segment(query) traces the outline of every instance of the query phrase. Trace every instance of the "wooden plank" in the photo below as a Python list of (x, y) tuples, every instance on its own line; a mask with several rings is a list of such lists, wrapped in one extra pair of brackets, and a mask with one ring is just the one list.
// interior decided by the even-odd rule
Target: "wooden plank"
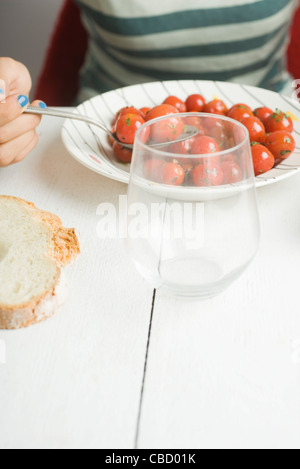
[(104, 178), (89, 171), (73, 160), (63, 148), (59, 135), (61, 121), (46, 117), (39, 128), (40, 144), (26, 161), (19, 165), (5, 169), (0, 169), (0, 181), (1, 193), (18, 196), (34, 202), (41, 208), (57, 213), (66, 225), (76, 227), (81, 235), (82, 254), (73, 266), (66, 268), (70, 291), (68, 301), (52, 319), (28, 329), (17, 331), (0, 331), (0, 340), (4, 341), (6, 348), (6, 364), (0, 364), (0, 448), (132, 448), (134, 444), (152, 300), (153, 290), (141, 278), (127, 257), (122, 240), (114, 239), (99, 239), (96, 230), (99, 218), (96, 214), (97, 206), (103, 202), (118, 202), (118, 195), (126, 193), (126, 186)]
[(141, 410), (141, 421), (137, 447), (142, 448), (300, 448), (300, 325), (299, 302), (300, 236), (299, 214), (300, 210), (300, 176), (296, 174), (293, 178), (259, 190), (258, 195), (262, 227), (262, 238), (259, 254), (245, 274), (224, 293), (217, 298), (202, 302), (183, 302), (157, 294), (154, 310), (143, 399)]

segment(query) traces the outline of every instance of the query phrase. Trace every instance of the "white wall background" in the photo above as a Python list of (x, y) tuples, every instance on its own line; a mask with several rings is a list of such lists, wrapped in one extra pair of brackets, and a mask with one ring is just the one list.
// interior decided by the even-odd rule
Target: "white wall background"
[(33, 80), (33, 85), (35, 85), (43, 62), (44, 57), (58, 12), (63, 3), (63, 0), (0, 0), (0, 56), (10, 56), (24, 63), (30, 70)]

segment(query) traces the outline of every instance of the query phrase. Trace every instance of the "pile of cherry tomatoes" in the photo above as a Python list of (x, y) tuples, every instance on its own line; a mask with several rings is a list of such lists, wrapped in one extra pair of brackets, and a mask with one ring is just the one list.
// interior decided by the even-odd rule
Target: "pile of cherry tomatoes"
[[(238, 158), (232, 153), (220, 158), (213, 154), (231, 147), (225, 136), (224, 120), (218, 119), (213, 120), (192, 116), (183, 120), (178, 114), (188, 112), (208, 113), (230, 117), (242, 123), (249, 130), (254, 171), (256, 176), (265, 173), (291, 155), (295, 148), (292, 119), (286, 114), (277, 109), (275, 111), (267, 107), (260, 107), (253, 110), (246, 104), (240, 103), (233, 105), (229, 110), (223, 100), (215, 99), (207, 103), (201, 94), (189, 95), (185, 102), (174, 96), (169, 96), (162, 104), (152, 108), (145, 108), (138, 109), (130, 106), (123, 108), (116, 114), (113, 124), (112, 131), (116, 136), (120, 143), (110, 140), (115, 156), (120, 162), (131, 163), (132, 151), (121, 144), (133, 144), (137, 130), (145, 123), (161, 116), (172, 115), (169, 119), (157, 123), (145, 128), (142, 138), (144, 142), (170, 142), (170, 146), (163, 150), (179, 156), (171, 160), (153, 159), (146, 161), (144, 171), (145, 176), (163, 184), (206, 186), (226, 184), (238, 182), (243, 178), (242, 169), (239, 164)], [(182, 142), (171, 143), (180, 137), (188, 118), (188, 124), (199, 128), (199, 134)], [(191, 155), (212, 154), (209, 159), (197, 158)]]

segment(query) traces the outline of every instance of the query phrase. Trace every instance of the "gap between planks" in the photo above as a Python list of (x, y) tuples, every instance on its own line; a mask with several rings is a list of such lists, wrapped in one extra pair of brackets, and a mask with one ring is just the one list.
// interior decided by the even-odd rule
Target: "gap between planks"
[(139, 436), (142, 411), (144, 391), (145, 386), (145, 382), (147, 370), (148, 359), (150, 344), (152, 327), (154, 310), (156, 297), (156, 290), (154, 290), (153, 294), (151, 310), (150, 317), (147, 342), (145, 357), (143, 375), (141, 389), (140, 396), (138, 412), (135, 437), (134, 448), (134, 449), (138, 449)]

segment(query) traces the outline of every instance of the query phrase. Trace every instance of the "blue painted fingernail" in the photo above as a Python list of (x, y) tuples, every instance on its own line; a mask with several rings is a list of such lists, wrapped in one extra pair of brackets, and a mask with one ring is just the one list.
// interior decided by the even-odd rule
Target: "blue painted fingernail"
[(39, 107), (43, 109), (46, 109), (47, 107), (46, 103), (45, 103), (41, 101), (39, 104)]
[(6, 92), (6, 86), (4, 80), (0, 79), (0, 102), (5, 102)]
[(29, 102), (29, 101), (28, 97), (24, 95), (20, 95), (18, 98), (18, 101), (20, 105), (22, 108), (26, 106)]

